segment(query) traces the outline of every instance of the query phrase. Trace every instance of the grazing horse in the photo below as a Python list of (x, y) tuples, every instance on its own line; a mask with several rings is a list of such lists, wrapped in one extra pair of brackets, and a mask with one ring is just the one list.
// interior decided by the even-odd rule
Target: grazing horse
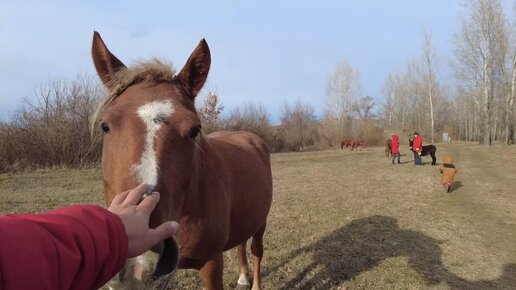
[(392, 141), (393, 140), (390, 139), (386, 140), (385, 147), (385, 156), (389, 158), (392, 156)]
[(104, 132), (102, 160), (103, 184), (106, 203), (110, 204), (116, 194), (132, 188), (141, 183), (149, 184), (152, 189), (161, 193), (160, 200), (150, 218), (149, 227), (155, 227), (166, 221), (175, 220), (180, 223), (177, 238), (178, 249), (173, 239), (166, 239), (153, 277), (170, 273), (177, 266), (181, 268), (198, 269), (206, 289), (223, 289), (223, 252), (236, 246), (240, 262), (238, 285), (249, 286), (246, 241), (252, 237), (251, 249), (253, 264), (253, 289), (260, 289), (260, 265), (263, 254), (263, 236), (272, 199), (272, 180), (269, 150), (264, 141), (255, 134), (248, 132), (217, 132), (204, 137), (201, 133), (201, 122), (194, 105), (195, 98), (206, 81), (211, 61), (210, 50), (203, 38), (177, 75), (171, 65), (157, 60), (142, 62), (128, 68), (108, 50), (99, 34), (95, 31), (92, 46), (92, 57), (98, 74), (109, 93), (97, 110), (92, 123), (92, 128), (99, 128)]
[(343, 148), (345, 147), (346, 149), (352, 147), (352, 145), (354, 141), (354, 139), (352, 138), (346, 138), (342, 140), (340, 146), (341, 146), (341, 150), (345, 149)]
[(367, 146), (367, 142), (364, 140), (356, 139), (352, 141), (351, 147), (351, 151), (353, 151), (359, 147), (361, 147), (363, 151), (364, 150), (365, 150)]
[[(432, 159), (432, 165), (436, 165), (436, 156), (435, 154), (437, 149), (436, 148), (434, 145), (425, 145), (427, 146), (422, 146), (422, 150), (421, 154), (422, 156), (426, 156), (430, 155)], [(409, 139), (409, 149), (414, 152), (413, 149), (413, 140), (411, 139)]]

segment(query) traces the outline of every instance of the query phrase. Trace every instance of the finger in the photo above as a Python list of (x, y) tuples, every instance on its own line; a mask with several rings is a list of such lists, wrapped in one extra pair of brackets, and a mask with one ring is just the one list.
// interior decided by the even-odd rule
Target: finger
[(129, 192), (130, 191), (127, 191), (120, 193), (115, 196), (112, 201), (110, 205), (118, 205), (122, 203), (126, 198)]
[(173, 221), (169, 222), (166, 222), (154, 229), (149, 229), (147, 239), (149, 246), (153, 246), (159, 242), (167, 238), (172, 237), (176, 234), (179, 228), (179, 226), (177, 222)]
[(144, 194), (149, 191), (150, 187), (148, 184), (140, 184), (129, 192), (124, 202), (122, 203), (125, 205), (137, 205), (141, 200)]
[(157, 192), (153, 192), (152, 194), (147, 196), (138, 204), (137, 209), (138, 209), (150, 214), (155, 208), (160, 198), (160, 194)]

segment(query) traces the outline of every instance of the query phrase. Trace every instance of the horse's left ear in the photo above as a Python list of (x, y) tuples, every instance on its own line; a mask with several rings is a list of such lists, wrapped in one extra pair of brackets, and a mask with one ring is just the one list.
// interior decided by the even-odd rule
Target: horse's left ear
[(210, 68), (211, 61), (211, 57), (210, 52), (208, 45), (204, 39), (202, 39), (196, 48), (192, 53), (188, 59), (185, 65), (181, 71), (178, 75), (178, 77), (182, 83), (188, 93), (193, 100), (202, 88), (207, 78), (208, 73)]

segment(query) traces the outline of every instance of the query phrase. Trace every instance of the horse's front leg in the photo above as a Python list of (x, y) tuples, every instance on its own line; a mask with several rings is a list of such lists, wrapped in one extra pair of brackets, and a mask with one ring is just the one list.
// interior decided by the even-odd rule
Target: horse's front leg
[(200, 270), (200, 274), (206, 290), (223, 290), (223, 256), (221, 251), (220, 253), (214, 254), (210, 260), (206, 261)]
[(239, 263), (239, 278), (237, 282), (237, 285), (235, 289), (250, 289), (251, 284), (250, 284), (248, 276), (249, 268), (247, 259), (246, 248), (246, 242), (244, 242), (237, 246), (237, 251)]

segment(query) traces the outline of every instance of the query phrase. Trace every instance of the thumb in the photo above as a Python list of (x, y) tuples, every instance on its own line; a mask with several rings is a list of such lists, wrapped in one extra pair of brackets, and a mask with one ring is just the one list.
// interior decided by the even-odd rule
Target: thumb
[(162, 224), (154, 229), (150, 229), (148, 238), (153, 245), (154, 245), (163, 240), (167, 238), (172, 237), (176, 234), (179, 228), (179, 226), (177, 222), (173, 221), (169, 222), (166, 222)]

